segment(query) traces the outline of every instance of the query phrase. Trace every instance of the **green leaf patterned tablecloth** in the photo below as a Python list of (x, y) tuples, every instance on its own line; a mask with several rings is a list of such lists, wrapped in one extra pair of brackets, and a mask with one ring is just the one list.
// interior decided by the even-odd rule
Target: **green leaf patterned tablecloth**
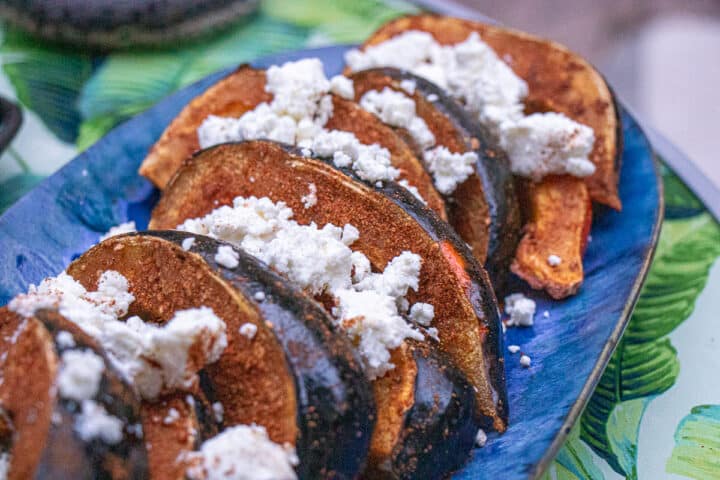
[[(631, 321), (586, 409), (543, 479), (599, 479), (720, 478), (720, 261), (720, 227), (698, 199), (669, 169), (664, 168), (666, 215), (656, 256)], [(391, 17), (416, 10), (412, 5), (396, 1), (366, 0), (265, 0), (258, 14), (210, 38), (180, 48), (112, 53), (100, 58), (44, 45), (8, 27), (2, 27), (0, 94), (17, 100), (23, 108), (24, 120), (20, 133), (0, 159), (0, 213), (44, 177), (99, 139), (116, 124), (148, 108), (164, 96), (216, 70), (279, 51), (326, 44), (358, 42)]]

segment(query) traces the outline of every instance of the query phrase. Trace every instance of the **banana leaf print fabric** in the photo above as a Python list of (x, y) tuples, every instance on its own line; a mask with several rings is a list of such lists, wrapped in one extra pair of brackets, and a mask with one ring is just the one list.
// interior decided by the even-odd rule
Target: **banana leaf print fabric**
[[(597, 479), (720, 478), (720, 261), (720, 225), (675, 174), (664, 167), (665, 219), (656, 255), (630, 323), (586, 409), (543, 479)], [(15, 99), (23, 108), (23, 123), (18, 135), (0, 159), (0, 213), (41, 180), (93, 143), (119, 123), (148, 108), (166, 95), (215, 71), (278, 51), (330, 44), (359, 42), (389, 18), (415, 11), (413, 5), (389, 0), (313, 0), (302, 2), (290, 0), (265, 0), (258, 13), (233, 27), (202, 41), (176, 48), (124, 51), (102, 56), (92, 56), (42, 44), (8, 27), (2, 27), (0, 95)]]

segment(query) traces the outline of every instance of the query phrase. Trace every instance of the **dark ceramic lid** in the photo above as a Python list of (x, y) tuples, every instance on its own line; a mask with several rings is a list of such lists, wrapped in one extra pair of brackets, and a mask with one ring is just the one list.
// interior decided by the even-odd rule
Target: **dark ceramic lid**
[(107, 49), (134, 46), (156, 46), (181, 40), (185, 41), (223, 27), (254, 11), (260, 0), (57, 0), (7, 0), (0, 2), (0, 16), (20, 28), (47, 40), (84, 46), (96, 49)]

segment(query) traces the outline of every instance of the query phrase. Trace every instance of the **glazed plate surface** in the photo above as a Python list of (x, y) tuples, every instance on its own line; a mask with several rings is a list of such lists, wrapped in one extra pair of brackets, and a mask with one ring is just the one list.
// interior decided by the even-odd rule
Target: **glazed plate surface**
[[(519, 355), (505, 351), (511, 425), (504, 435), (490, 434), (487, 446), (474, 451), (468, 462), (453, 478), (464, 479), (512, 479), (536, 476), (554, 455), (588, 399), (629, 317), (654, 251), (663, 210), (658, 172), (649, 142), (634, 119), (622, 110), (624, 142), (619, 192), (625, 209), (619, 213), (603, 208), (595, 210), (590, 242), (585, 258), (586, 280), (579, 294), (561, 302), (517, 286), (538, 301), (538, 312), (533, 328), (507, 330), (506, 344), (518, 344), (532, 359), (532, 366), (526, 370), (519, 365)], [(11, 297), (47, 276), (58, 274), (72, 260), (97, 241), (99, 236), (115, 225), (130, 220), (136, 221), (139, 229), (146, 227), (151, 210), (158, 198), (158, 192), (136, 172), (149, 148), (185, 104), (228, 72), (219, 72), (168, 97), (149, 110), (118, 127), (20, 200), (0, 218), (0, 305), (7, 303)], [(309, 56), (320, 57), (329, 75), (341, 72), (345, 47), (328, 47), (279, 55), (258, 60), (253, 65), (261, 67)], [(547, 309), (549, 317), (541, 315)]]

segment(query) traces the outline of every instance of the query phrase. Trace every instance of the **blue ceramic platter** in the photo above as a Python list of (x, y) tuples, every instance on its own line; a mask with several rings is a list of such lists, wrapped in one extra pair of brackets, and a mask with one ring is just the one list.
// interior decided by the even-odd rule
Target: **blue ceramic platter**
[[(453, 478), (512, 479), (538, 475), (554, 455), (588, 399), (629, 317), (652, 256), (662, 215), (662, 192), (651, 147), (637, 123), (623, 110), (622, 119), (624, 138), (620, 192), (624, 210), (620, 213), (605, 209), (596, 209), (590, 242), (585, 259), (586, 280), (579, 294), (560, 303), (538, 293), (525, 291), (539, 303), (534, 327), (508, 330), (505, 344), (518, 344), (533, 360), (528, 370), (519, 365), (519, 356), (506, 353), (507, 381), (509, 391), (510, 427), (504, 435), (491, 434), (485, 448), (476, 449), (466, 465)], [(148, 150), (167, 125), (186, 103), (228, 72), (220, 72), (175, 93), (144, 113), (118, 127), (19, 201), (0, 218), (0, 305), (4, 305), (11, 297), (47, 276), (58, 274), (69, 262), (99, 240), (98, 236), (120, 222), (135, 220), (139, 228), (145, 227), (159, 193), (136, 172)], [(279, 55), (259, 60), (254, 64), (261, 67), (309, 56), (318, 56), (325, 63), (328, 74), (340, 73), (342, 66), (342, 55), (348, 47), (331, 47)], [(549, 310), (549, 319), (541, 314)]]

